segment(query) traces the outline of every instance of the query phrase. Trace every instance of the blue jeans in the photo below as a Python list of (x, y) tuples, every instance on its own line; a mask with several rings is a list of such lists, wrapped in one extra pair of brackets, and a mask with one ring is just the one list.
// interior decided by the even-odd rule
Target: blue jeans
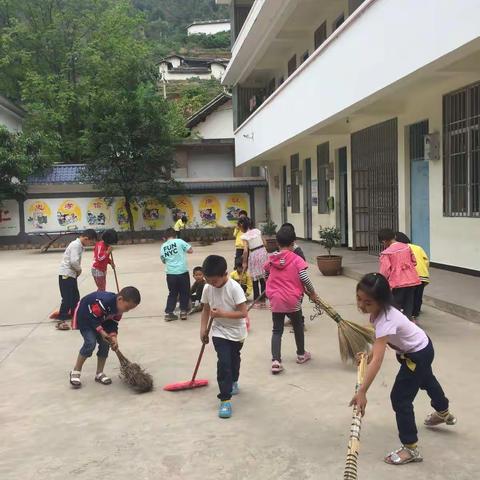
[(83, 357), (91, 357), (95, 349), (97, 342), (98, 344), (97, 357), (107, 358), (109, 353), (109, 344), (104, 340), (102, 336), (93, 329), (89, 328), (79, 330), (84, 340), (84, 343), (79, 352)]

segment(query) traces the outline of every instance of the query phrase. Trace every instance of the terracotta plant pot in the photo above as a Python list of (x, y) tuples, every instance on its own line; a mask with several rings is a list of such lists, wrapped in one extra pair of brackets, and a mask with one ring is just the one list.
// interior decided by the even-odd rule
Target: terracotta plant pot
[(333, 276), (340, 275), (342, 271), (342, 256), (330, 255), (321, 255), (316, 257), (317, 259), (317, 264), (320, 271), (324, 276)]
[(266, 246), (266, 249), (268, 253), (272, 253), (278, 250), (278, 244), (275, 236), (267, 236), (269, 237), (264, 237)]

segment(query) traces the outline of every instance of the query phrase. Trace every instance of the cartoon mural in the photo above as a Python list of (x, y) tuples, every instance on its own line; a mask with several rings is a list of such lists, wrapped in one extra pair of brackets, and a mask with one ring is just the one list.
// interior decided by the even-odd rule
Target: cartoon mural
[(96, 198), (88, 202), (87, 209), (87, 222), (89, 226), (94, 227), (107, 228), (110, 222), (110, 210), (109, 206), (106, 201), (102, 198)]
[(146, 199), (142, 204), (142, 214), (144, 223), (147, 228), (153, 230), (159, 230), (165, 227), (166, 212), (166, 207), (159, 202), (158, 200), (154, 199)]
[(76, 202), (72, 200), (66, 200), (61, 203), (57, 210), (57, 221), (60, 227), (66, 227), (67, 230), (77, 230), (81, 221), (82, 217), (80, 206)]
[(240, 211), (245, 210), (248, 214), (249, 210), (248, 206), (249, 202), (248, 195), (242, 194), (232, 194), (227, 196), (227, 199), (225, 205), (226, 213), (226, 217), (229, 222), (236, 224), (238, 220)]
[[(49, 222), (51, 215), (51, 210), (49, 206), (45, 201), (41, 200), (28, 200), (25, 204), (26, 221), (33, 229), (38, 230), (49, 230), (50, 223)], [(54, 230), (51, 227), (50, 230)]]
[(199, 206), (198, 208), (201, 222), (203, 226), (216, 226), (220, 222), (221, 218), (221, 208), (220, 203), (218, 199), (215, 195), (206, 195), (200, 199)]

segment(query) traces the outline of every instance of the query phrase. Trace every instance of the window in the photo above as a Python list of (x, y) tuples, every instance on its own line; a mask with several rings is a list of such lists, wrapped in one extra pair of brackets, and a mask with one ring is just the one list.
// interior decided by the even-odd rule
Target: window
[(293, 55), (289, 61), (288, 62), (287, 70), (288, 72), (288, 76), (289, 76), (296, 70), (297, 66), (297, 62), (296, 55)]
[(323, 44), (327, 37), (327, 31), (326, 22), (322, 22), (324, 23), (314, 32), (314, 44), (316, 50), (320, 45), (322, 45)]
[(325, 214), (323, 213), (328, 213), (328, 207), (327, 202), (330, 195), (330, 184), (328, 172), (329, 168), (329, 142), (327, 142), (317, 146), (317, 167), (318, 189), (318, 213)]
[(309, 56), (309, 52), (307, 49), (306, 53), (305, 51), (301, 58), (301, 63), (305, 62), (308, 58)]
[(276, 86), (275, 78), (272, 78), (268, 84), (266, 93), (267, 97), (271, 95), (275, 90), (275, 84)]
[(333, 25), (332, 32), (339, 28), (341, 24), (343, 24), (345, 20), (344, 14), (342, 13), (333, 23)]
[(290, 181), (291, 185), (291, 199), (292, 213), (300, 213), (300, 182), (299, 159), (299, 153), (291, 156), (290, 160), (291, 162), (291, 177)]
[(480, 217), (480, 83), (479, 83), (455, 92), (445, 95), (443, 99), (443, 142), (444, 164), (444, 216)]

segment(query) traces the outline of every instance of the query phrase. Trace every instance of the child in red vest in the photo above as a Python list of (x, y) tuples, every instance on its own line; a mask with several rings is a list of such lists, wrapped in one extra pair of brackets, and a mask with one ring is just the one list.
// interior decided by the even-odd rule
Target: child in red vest
[(306, 272), (307, 264), (302, 258), (293, 252), (295, 237), (295, 233), (291, 228), (283, 227), (278, 231), (276, 236), (280, 251), (270, 256), (264, 267), (267, 279), (266, 286), (266, 293), (271, 305), (273, 325), (272, 340), (272, 373), (277, 374), (283, 371), (281, 360), (281, 341), (284, 328), (284, 320), (286, 315), (290, 318), (294, 332), (297, 349), (297, 363), (302, 364), (311, 359), (311, 354), (304, 349), (304, 334), (301, 303), (305, 291), (313, 301), (317, 298), (314, 288)]
[(92, 267), (92, 275), (97, 286), (97, 291), (106, 291), (106, 276), (107, 268), (109, 264), (114, 268), (114, 265), (110, 255), (112, 250), (112, 245), (117, 243), (117, 233), (113, 230), (106, 230), (102, 236), (102, 240), (96, 243), (94, 249), (94, 259)]

